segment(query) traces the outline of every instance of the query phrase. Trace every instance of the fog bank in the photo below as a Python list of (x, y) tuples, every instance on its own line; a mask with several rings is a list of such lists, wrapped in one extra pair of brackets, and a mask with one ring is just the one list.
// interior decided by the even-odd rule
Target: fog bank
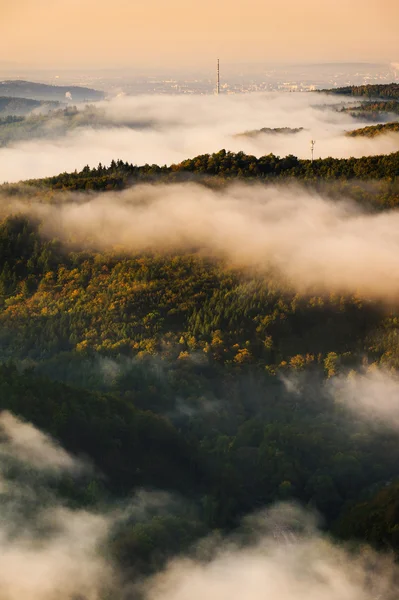
[[(344, 104), (358, 104), (357, 100), (312, 93), (270, 93), (211, 96), (155, 96), (119, 97), (101, 104), (106, 116), (106, 126), (100, 128), (82, 127), (69, 132), (66, 136), (56, 138), (49, 127), (48, 138), (15, 143), (11, 147), (0, 148), (0, 182), (42, 177), (83, 168), (87, 163), (92, 167), (119, 159), (135, 164), (173, 164), (200, 154), (216, 152), (223, 148), (235, 152), (240, 151), (257, 156), (273, 153), (282, 156), (293, 154), (301, 158), (310, 158), (310, 139), (316, 140), (315, 157), (355, 157), (393, 152), (399, 150), (399, 134), (393, 134), (367, 138), (345, 137), (345, 131), (361, 127), (367, 124), (335, 109)], [(291, 135), (260, 134), (254, 137), (235, 137), (239, 133), (266, 128), (305, 128), (302, 132)]]
[[(145, 600), (227, 599), (232, 600), (262, 600), (266, 597), (287, 600), (371, 600), (382, 596), (388, 600), (395, 597), (398, 571), (391, 559), (365, 548), (350, 552), (334, 543), (318, 531), (315, 516), (293, 505), (279, 505), (246, 518), (237, 532), (229, 536), (215, 535), (199, 541), (187, 556), (175, 558), (160, 572), (145, 579), (121, 577), (109, 551), (114, 528), (121, 527), (124, 518), (142, 519), (145, 513), (168, 503), (168, 496), (154, 493), (137, 495), (130, 506), (122, 510), (111, 507), (106, 511), (99, 508), (87, 510), (68, 507), (49, 490), (42, 500), (47, 482), (36, 477), (47, 468), (46, 457), (34, 464), (29, 476), (9, 477), (4, 463), (0, 466), (2, 511), (0, 522), (0, 587), (2, 600), (17, 600), (26, 595), (33, 600), (72, 599), (98, 600), (113, 597), (125, 600), (136, 598), (138, 593)], [(14, 445), (0, 437), (0, 453), (6, 452), (22, 466), (27, 464), (30, 441), (25, 446), (26, 453), (14, 452)], [(1, 413), (1, 421), (12, 419), (13, 427), (28, 427), (40, 439), (49, 439), (30, 424), (21, 422), (12, 415)]]
[(159, 251), (196, 249), (209, 256), (222, 259), (238, 267), (259, 269), (263, 273), (273, 272), (288, 285), (301, 292), (312, 293), (338, 292), (361, 295), (396, 303), (399, 296), (399, 212), (367, 213), (349, 201), (335, 202), (296, 186), (279, 187), (235, 184), (220, 191), (213, 191), (196, 184), (153, 185), (147, 184), (131, 188), (123, 192), (94, 195), (70, 195), (58, 204), (23, 203), (11, 198), (9, 207), (3, 200), (3, 214), (21, 212), (40, 217), (44, 234), (71, 241), (83, 248), (111, 249), (116, 248), (133, 253), (149, 250)]
[(89, 600), (96, 600), (103, 596), (104, 591), (113, 583), (115, 574), (100, 550), (108, 535), (112, 522), (109, 515), (69, 508), (56, 496), (49, 484), (54, 477), (59, 478), (64, 474), (69, 477), (77, 475), (83, 469), (83, 464), (31, 424), (23, 422), (10, 413), (2, 411), (0, 415), (0, 496), (2, 509), (0, 521), (0, 595), (3, 600), (20, 600), (25, 597), (35, 600), (51, 600), (56, 597), (61, 600), (69, 600), (80, 597)]
[(336, 400), (350, 409), (353, 413), (374, 423), (396, 429), (399, 428), (399, 376), (397, 372), (374, 367), (370, 369), (357, 372), (352, 372), (347, 376), (334, 377), (327, 383), (327, 390)]

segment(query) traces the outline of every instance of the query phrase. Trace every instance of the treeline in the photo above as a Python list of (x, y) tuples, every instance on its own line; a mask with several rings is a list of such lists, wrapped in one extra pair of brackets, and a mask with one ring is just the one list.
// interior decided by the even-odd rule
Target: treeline
[(390, 84), (377, 84), (354, 86), (349, 86), (320, 90), (321, 92), (341, 95), (350, 96), (378, 98), (399, 99), (399, 83), (392, 83)]
[(349, 131), (345, 134), (349, 137), (359, 137), (359, 136), (372, 138), (377, 136), (386, 134), (391, 133), (399, 133), (399, 122), (390, 122), (392, 123), (387, 123), (370, 126)]
[(387, 155), (345, 159), (333, 159), (301, 160), (293, 156), (281, 158), (272, 154), (259, 158), (241, 153), (234, 153), (223, 150), (217, 153), (202, 155), (170, 167), (153, 165), (136, 166), (120, 160), (111, 162), (110, 166), (105, 166), (100, 163), (97, 168), (84, 167), (80, 172), (66, 173), (39, 180), (32, 180), (19, 184), (2, 185), (0, 191), (8, 197), (18, 196), (35, 197), (42, 201), (51, 201), (59, 191), (115, 191), (125, 189), (133, 185), (143, 183), (164, 183), (195, 182), (214, 188), (219, 188), (237, 180), (244, 180), (250, 182), (272, 182), (276, 184), (291, 182), (299, 182), (310, 189), (338, 199), (344, 197), (349, 198), (371, 209), (388, 209), (399, 206), (399, 152)]
[(258, 158), (241, 152), (235, 153), (222, 150), (217, 153), (201, 155), (170, 166), (149, 165), (137, 166), (120, 160), (111, 162), (110, 166), (105, 166), (100, 163), (97, 168), (91, 168), (87, 165), (82, 170), (37, 180), (25, 181), (26, 185), (57, 190), (103, 190), (122, 189), (137, 182), (155, 181), (185, 181), (205, 177), (229, 180), (238, 179), (274, 181), (291, 179), (304, 181), (321, 179), (329, 181), (358, 179), (363, 180), (391, 180), (397, 177), (399, 172), (399, 152), (390, 154), (348, 159), (331, 158), (311, 160), (299, 159), (292, 155), (281, 158), (272, 154)]

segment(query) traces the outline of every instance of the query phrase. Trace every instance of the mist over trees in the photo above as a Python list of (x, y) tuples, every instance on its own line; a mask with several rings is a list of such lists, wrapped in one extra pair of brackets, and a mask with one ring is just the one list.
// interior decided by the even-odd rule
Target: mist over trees
[[(81, 171), (85, 164), (92, 168), (100, 162), (104, 165), (118, 159), (127, 164), (168, 166), (180, 164), (193, 157), (217, 154), (221, 148), (236, 155), (241, 152), (258, 160), (265, 156), (295, 156), (302, 160), (310, 158), (309, 139), (317, 140), (315, 158), (327, 160), (330, 156), (339, 159), (387, 154), (398, 151), (398, 135), (394, 132), (372, 137), (345, 136), (346, 132), (367, 124), (375, 117), (377, 123), (395, 121), (395, 113), (380, 111), (376, 117), (374, 112), (364, 111), (361, 123), (357, 114), (350, 112), (355, 97), (312, 93), (294, 94), (264, 92), (253, 94), (222, 94), (217, 98), (211, 95), (143, 96), (118, 96), (96, 104), (75, 106), (73, 97), (65, 109), (29, 114), (23, 121), (0, 123), (0, 181), (16, 182), (20, 180), (55, 175), (60, 172)], [(364, 102), (358, 96), (355, 107)], [(302, 176), (297, 169), (292, 176)]]
[[(351, 190), (359, 190), (358, 181), (370, 181), (373, 188), (384, 188), (385, 203), (391, 206), (396, 203), (397, 191), (397, 178), (399, 166), (399, 152), (391, 154), (354, 159), (333, 159), (301, 160), (292, 155), (282, 158), (273, 154), (259, 158), (242, 153), (233, 153), (222, 150), (218, 153), (201, 155), (170, 167), (154, 165), (138, 166), (121, 161), (112, 161), (109, 166), (99, 164), (97, 168), (84, 167), (80, 172), (66, 173), (40, 180), (31, 180), (23, 183), (32, 187), (32, 193), (42, 189), (70, 191), (88, 190), (105, 191), (123, 189), (136, 183), (157, 182), (178, 182), (202, 180), (206, 183), (218, 185), (218, 177), (222, 186), (224, 181), (241, 180), (274, 182), (301, 181), (322, 187), (326, 181), (332, 188), (344, 185), (351, 198)], [(18, 193), (18, 184), (2, 187), (8, 193)], [(373, 203), (379, 194), (367, 194), (367, 188), (364, 188), (364, 195)], [(392, 188), (392, 194), (386, 197), (387, 188)], [(384, 198), (379, 202), (383, 204)]]
[[(399, 205), (399, 152), (352, 158), (305, 159), (271, 153), (259, 156), (224, 149), (168, 164), (135, 164), (115, 158), (111, 163), (0, 186), (0, 479), (3, 505), (15, 528), (4, 549), (25, 557), (26, 539), (52, 556), (54, 531), (60, 531), (56, 555), (76, 576), (70, 588), (62, 577), (38, 588), (37, 600), (60, 588), (64, 598), (152, 597), (159, 579), (210, 569), (249, 551), (255, 570), (258, 551), (267, 548), (260, 564), (282, 570), (284, 583), (291, 581), (286, 561), (275, 559), (273, 552), (292, 553), (290, 567), (302, 556), (322, 556), (328, 566), (339, 551), (335, 579), (365, 544), (398, 557), (397, 510), (399, 499), (399, 376), (397, 248), (397, 209)], [(0, 143), (5, 147), (38, 137), (59, 140), (69, 133), (111, 126), (138, 130), (154, 127), (145, 110), (139, 117), (122, 115), (119, 120), (102, 108), (70, 107), (45, 114), (3, 116), (0, 120)], [(395, 84), (333, 90), (345, 95), (388, 99), (337, 108), (338, 119), (367, 113), (372, 120), (397, 111)], [(268, 127), (244, 130), (242, 137), (302, 135), (305, 128)], [(349, 136), (366, 138), (398, 130), (396, 121), (347, 132)], [(379, 586), (377, 553), (359, 571), (366, 581), (373, 569), (373, 593)], [(73, 548), (87, 548), (80, 559), (69, 564)], [(320, 532), (308, 519), (318, 514)], [(351, 541), (349, 555), (339, 545)], [(297, 505), (307, 508), (307, 518), (298, 512)]]
[(399, 114), (399, 102), (395, 100), (385, 101), (364, 102), (355, 106), (344, 107), (340, 109), (342, 113), (343, 111), (358, 119), (374, 121), (378, 122), (383, 121), (389, 121), (397, 115)]
[[(397, 498), (398, 430), (382, 422), (379, 426), (347, 406), (327, 383), (361, 369), (398, 369), (397, 302), (386, 303), (356, 294), (323, 293), (315, 294), (298, 293), (276, 276), (230, 265), (226, 260), (204, 256), (200, 249), (131, 251), (123, 248), (96, 249), (72, 236), (68, 242), (46, 235), (39, 216), (15, 214), (5, 198), (29, 205), (33, 202), (64, 206), (69, 191), (110, 190), (152, 181), (175, 182), (194, 176), (206, 188), (223, 189), (230, 179), (273, 181), (301, 180), (309, 193), (323, 193), (331, 203), (343, 193), (372, 214), (390, 210), (398, 204), (398, 154), (360, 159), (305, 161), (292, 157), (255, 157), (225, 152), (201, 156), (170, 167), (149, 166), (137, 167), (116, 160), (110, 165), (17, 185), (2, 186), (1, 193), (5, 215), (0, 227), (0, 368), (1, 407), (27, 420), (59, 440), (68, 451), (90, 458), (97, 474), (78, 489), (63, 483), (60, 490), (70, 502), (92, 507), (110, 497), (123, 497), (144, 487), (176, 494), (191, 506), (189, 512), (156, 515), (117, 534), (113, 552), (124, 569), (150, 571), (212, 529), (233, 530), (245, 514), (276, 501), (298, 501), (321, 512), (325, 527), (336, 536), (366, 540), (378, 547), (398, 548), (391, 521), (385, 515)], [(378, 512), (378, 525), (368, 525), (371, 511)]]

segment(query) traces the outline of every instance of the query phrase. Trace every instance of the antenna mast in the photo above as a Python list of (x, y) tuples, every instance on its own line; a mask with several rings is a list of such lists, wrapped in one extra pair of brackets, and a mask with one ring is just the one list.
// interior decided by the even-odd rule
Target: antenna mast
[(311, 140), (310, 144), (311, 146), (311, 160), (312, 164), (314, 160), (314, 147), (316, 142), (314, 141), (316, 140)]
[(217, 62), (217, 79), (216, 94), (219, 95), (220, 93), (220, 62), (218, 57)]

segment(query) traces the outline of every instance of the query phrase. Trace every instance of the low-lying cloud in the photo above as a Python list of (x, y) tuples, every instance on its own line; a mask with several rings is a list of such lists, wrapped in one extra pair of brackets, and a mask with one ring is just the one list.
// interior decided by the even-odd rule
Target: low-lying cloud
[(0, 434), (2, 441), (0, 444), (0, 456), (11, 456), (38, 469), (60, 472), (61, 471), (71, 471), (77, 473), (86, 469), (86, 465), (69, 454), (53, 440), (30, 424), (17, 419), (13, 414), (7, 411), (0, 412)]
[[(70, 508), (55, 496), (53, 490), (47, 483), (47, 476), (64, 474), (73, 477), (81, 471), (81, 462), (69, 454), (53, 440), (29, 423), (21, 421), (9, 412), (2, 412), (0, 416), (0, 478), (1, 482), (0, 499), (2, 508), (0, 522), (0, 597), (5, 600), (19, 600), (25, 596), (35, 600), (51, 600), (56, 597), (62, 600), (77, 598), (96, 600), (103, 597), (104, 591), (113, 583), (115, 574), (112, 567), (104, 557), (101, 548), (108, 536), (112, 523), (111, 515)], [(11, 462), (14, 466), (10, 475), (8, 466)], [(14, 470), (18, 464), (23, 470)]]
[(240, 549), (230, 549), (223, 551), (211, 562), (203, 563), (187, 560), (177, 561), (169, 566), (167, 571), (151, 582), (148, 595), (150, 600), (185, 600), (189, 597), (195, 600), (206, 598), (213, 600), (219, 599), (240, 600), (244, 598), (251, 600), (261, 600), (265, 598), (284, 600), (362, 600), (379, 598), (381, 593), (389, 594), (385, 598), (393, 597), (393, 587), (383, 569), (381, 573), (373, 573), (372, 583), (367, 576), (367, 561), (359, 561), (359, 565), (343, 551), (332, 546), (329, 542), (316, 538), (304, 541), (298, 541), (291, 545), (271, 543), (269, 539), (263, 540), (258, 546)]
[[(269, 93), (210, 96), (144, 96), (116, 98), (100, 105), (106, 116), (106, 128), (81, 127), (55, 140), (50, 129), (49, 138), (16, 143), (10, 147), (0, 149), (0, 182), (42, 177), (82, 168), (86, 165), (109, 164), (112, 159), (121, 159), (136, 164), (167, 164), (176, 163), (199, 154), (216, 152), (223, 148), (233, 151), (241, 151), (258, 156), (273, 153), (283, 156), (293, 154), (303, 158), (310, 158), (310, 139), (316, 140), (315, 156), (323, 158), (329, 156), (339, 157), (360, 156), (393, 152), (399, 149), (399, 135), (391, 134), (370, 139), (345, 137), (344, 131), (361, 127), (362, 122), (345, 113), (337, 112), (336, 108), (349, 101), (343, 98), (313, 93)], [(254, 137), (234, 137), (239, 133), (266, 127), (273, 128), (285, 127), (296, 128), (303, 127), (305, 131), (292, 135), (261, 135)]]
[(281, 505), (254, 516), (248, 525), (252, 532), (252, 540), (244, 544), (233, 540), (226, 540), (218, 546), (211, 560), (179, 559), (171, 562), (165, 571), (150, 580), (146, 588), (148, 600), (184, 600), (189, 597), (194, 600), (211, 599), (240, 600), (244, 597), (253, 600), (268, 598), (283, 600), (361, 600), (393, 597), (395, 569), (389, 560), (366, 550), (362, 553), (352, 555), (344, 549), (334, 545), (317, 531), (310, 516), (293, 505)]
[(298, 397), (307, 397), (311, 396), (315, 398), (329, 398), (349, 412), (348, 416), (352, 415), (358, 419), (362, 419), (374, 427), (395, 430), (399, 429), (399, 375), (397, 371), (384, 365), (372, 364), (368, 367), (360, 367), (355, 370), (343, 370), (343, 372), (332, 375), (326, 380), (316, 379), (312, 373), (297, 373), (281, 374), (280, 378), (284, 385), (287, 392)]
[(59, 204), (25, 204), (14, 199), (9, 207), (3, 202), (3, 211), (20, 211), (40, 217), (44, 234), (75, 242), (78, 246), (105, 249), (117, 248), (134, 253), (149, 250), (161, 251), (195, 249), (239, 267), (259, 269), (263, 273), (273, 272), (289, 286), (301, 292), (314, 293), (343, 292), (396, 302), (399, 296), (399, 212), (367, 213), (351, 202), (329, 200), (298, 187), (234, 185), (216, 192), (198, 184), (146, 185), (135, 187), (120, 193), (112, 193), (94, 196), (70, 196)]
[(341, 403), (354, 413), (376, 424), (390, 427), (395, 429), (399, 428), (399, 376), (397, 372), (379, 368), (372, 368), (368, 370), (348, 373), (350, 375), (333, 377), (326, 385), (328, 393), (332, 395), (337, 402)]
[[(140, 520), (168, 504), (170, 496), (156, 493), (138, 493), (131, 506), (122, 510), (111, 507), (107, 510), (85, 510), (68, 507), (54, 495), (48, 496), (45, 504), (38, 503), (22, 527), (18, 526), (24, 512), (24, 503), (31, 501), (28, 492), (21, 496), (20, 487), (28, 484), (13, 477), (7, 482), (6, 491), (0, 490), (4, 518), (0, 518), (0, 595), (3, 600), (19, 600), (22, 596), (35, 600), (72, 599), (97, 600), (111, 597), (126, 600), (138, 597), (148, 600), (224, 599), (239, 600), (244, 596), (250, 600), (261, 600), (266, 597), (289, 600), (370, 600), (383, 597), (389, 600), (395, 597), (398, 572), (396, 566), (388, 556), (379, 555), (367, 548), (349, 552), (318, 531), (314, 516), (293, 505), (279, 505), (245, 519), (239, 531), (227, 537), (216, 535), (199, 541), (187, 555), (172, 559), (162, 571), (145, 579), (121, 573), (112, 558), (110, 544), (115, 531), (126, 518)], [(13, 459), (24, 462), (32, 445), (28, 438), (20, 436), (21, 447), (27, 439), (25, 454), (17, 450)], [(1, 477), (7, 480), (7, 473), (0, 465)], [(47, 437), (35, 429), (38, 438)], [(14, 429), (19, 421), (12, 416)], [(0, 439), (0, 450), (7, 441)]]

